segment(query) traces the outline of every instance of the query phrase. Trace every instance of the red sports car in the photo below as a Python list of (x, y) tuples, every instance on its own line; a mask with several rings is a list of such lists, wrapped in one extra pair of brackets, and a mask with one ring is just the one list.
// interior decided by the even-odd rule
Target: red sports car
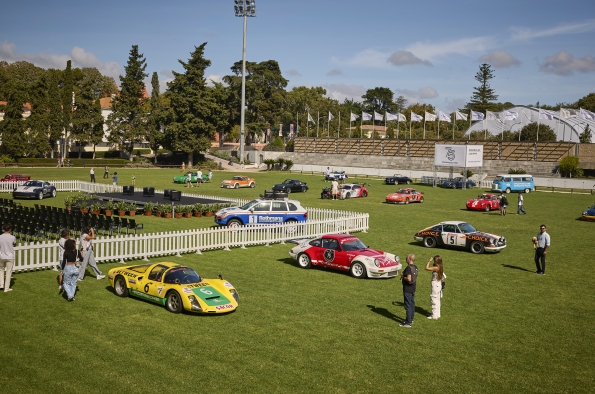
[(328, 234), (316, 239), (298, 240), (290, 240), (290, 242), (299, 244), (292, 248), (289, 255), (298, 262), (299, 266), (303, 268), (310, 268), (313, 264), (349, 272), (356, 278), (388, 278), (398, 276), (398, 271), (402, 268), (399, 257), (394, 254), (369, 248), (356, 237), (349, 234)]
[(7, 174), (4, 178), (0, 179), (1, 182), (16, 182), (27, 181), (31, 179), (31, 178), (32, 177), (19, 174)]
[(471, 199), (467, 201), (466, 206), (468, 210), (480, 210), (488, 212), (492, 210), (499, 210), (500, 206), (500, 201), (496, 195), (492, 194), (480, 194), (477, 198)]
[(368, 191), (364, 185), (356, 184), (344, 184), (339, 190), (339, 194), (341, 199), (355, 198), (364, 197), (368, 197)]
[(393, 193), (386, 196), (386, 203), (408, 204), (410, 202), (417, 202), (424, 203), (424, 197), (423, 193), (411, 188), (402, 188)]

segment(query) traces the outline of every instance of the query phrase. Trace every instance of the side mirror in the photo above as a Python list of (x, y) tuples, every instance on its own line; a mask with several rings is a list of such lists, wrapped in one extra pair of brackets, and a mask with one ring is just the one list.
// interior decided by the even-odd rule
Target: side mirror
[(217, 275), (219, 279), (223, 280), (222, 275), (223, 274), (219, 273)]
[(176, 278), (174, 282), (175, 284), (179, 285), (180, 284), (180, 280)]

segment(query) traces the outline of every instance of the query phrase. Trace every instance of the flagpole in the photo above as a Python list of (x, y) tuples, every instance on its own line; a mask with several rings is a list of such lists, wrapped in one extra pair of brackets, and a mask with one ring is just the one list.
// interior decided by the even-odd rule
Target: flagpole
[(437, 137), (438, 141), (439, 140), (439, 136), (440, 128), (439, 130), (440, 124), (440, 116), (438, 116), (438, 122)]
[(386, 121), (387, 123), (386, 117), (387, 119), (386, 113), (387, 115), (387, 111), (385, 111), (385, 120), (384, 118), (385, 122), (385, 138), (387, 137), (387, 127), (386, 125), (387, 125)]
[(338, 125), (338, 130), (337, 139), (341, 138), (340, 137), (340, 124), (341, 126), (340, 119), (340, 112), (339, 110)]
[[(472, 110), (470, 110), (469, 117), (469, 122), (470, 122), (469, 126), (469, 130), (470, 130), (472, 119), (471, 120), (472, 116)], [(468, 140), (470, 140), (470, 137), (471, 131), (469, 131), (468, 136)]]
[(536, 142), (538, 142), (538, 136), (540, 123), (540, 119), (541, 111), (540, 107), (538, 107), (538, 125), (536, 137)]
[(329, 110), (329, 115), (327, 123), (327, 138), (330, 138), (330, 116), (331, 114)]
[(350, 118), (349, 133), (349, 138), (351, 139), (352, 123), (352, 112), (350, 112)]
[(299, 134), (299, 112), (296, 112), (296, 133), (294, 138), (297, 138)]
[(487, 109), (486, 112), (484, 119), (484, 141), (487, 140)]
[(424, 113), (424, 126), (423, 139), (427, 138), (426, 137), (426, 117)]
[(362, 111), (362, 115), (360, 119), (360, 139), (364, 138), (363, 137), (363, 113)]
[(411, 138), (411, 134), (412, 136), (411, 131), (412, 117), (411, 115), (410, 120), (410, 140)]
[(317, 111), (317, 129), (316, 138), (318, 138), (319, 132), (319, 122), (320, 118), (319, 115), (319, 111)]
[(453, 138), (452, 138), (454, 142), (454, 129), (456, 120), (456, 116), (454, 113), (453, 115), (455, 115), (453, 118), (454, 118), (453, 121), (453, 130), (452, 128), (453, 134)]

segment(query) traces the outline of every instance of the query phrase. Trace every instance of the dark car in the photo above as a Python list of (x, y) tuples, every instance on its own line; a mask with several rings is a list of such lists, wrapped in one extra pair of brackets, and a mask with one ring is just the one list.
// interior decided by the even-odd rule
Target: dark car
[[(464, 180), (463, 178), (459, 177), (460, 178), (456, 178), (445, 181), (442, 183), (442, 187), (453, 188), (453, 189), (458, 188), (462, 188)], [(469, 179), (467, 179), (466, 184), (466, 188), (472, 188), (476, 186), (475, 182)]]
[(14, 199), (19, 198), (35, 198), (40, 200), (46, 197), (56, 197), (56, 188), (47, 181), (39, 180), (31, 180), (26, 182), (22, 185), (15, 188), (12, 193)]
[(345, 171), (340, 172), (338, 171), (334, 171), (325, 176), (325, 180), (329, 181), (336, 180), (344, 180), (348, 178), (348, 176), (345, 172)]
[(288, 193), (295, 192), (305, 192), (308, 190), (308, 186), (304, 182), (297, 180), (292, 179), (288, 179), (279, 184), (277, 184), (272, 187), (272, 190), (276, 192), (284, 192)]
[(385, 184), (391, 184), (389, 185), (400, 184), (411, 184), (412, 180), (408, 177), (404, 176), (400, 174), (395, 174), (395, 175), (385, 178)]

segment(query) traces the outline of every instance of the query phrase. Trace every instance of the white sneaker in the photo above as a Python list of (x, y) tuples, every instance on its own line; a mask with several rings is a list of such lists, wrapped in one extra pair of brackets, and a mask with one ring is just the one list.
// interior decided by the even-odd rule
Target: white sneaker
[(100, 280), (105, 278), (105, 275), (98, 275), (97, 278), (97, 280)]
[(435, 318), (431, 315), (426, 318), (428, 319), (433, 319)]
[(4, 292), (8, 292), (14, 290), (11, 288), (6, 288), (5, 287)]

